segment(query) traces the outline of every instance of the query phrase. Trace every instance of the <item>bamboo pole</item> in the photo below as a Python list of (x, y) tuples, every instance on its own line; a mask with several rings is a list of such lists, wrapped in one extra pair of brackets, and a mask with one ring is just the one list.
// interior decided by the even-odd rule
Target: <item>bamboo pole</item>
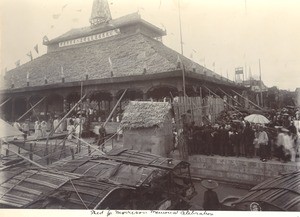
[[(243, 115), (240, 111), (233, 106), (226, 102), (224, 102), (228, 105), (240, 114)], [(208, 88), (205, 86), (204, 86), (207, 90), (215, 96), (219, 98), (222, 98), (216, 94)]]
[(43, 166), (25, 157), (20, 154), (19, 154), (16, 152), (12, 150), (5, 147), (3, 147), (3, 148), (12, 152), (18, 156), (24, 159), (37, 166), (43, 169), (45, 169), (47, 168)]
[(120, 102), (124, 96), (127, 91), (127, 88), (123, 93), (119, 99), (111, 112), (103, 125), (104, 128), (105, 126), (113, 114), (117, 107)]
[(77, 137), (73, 135), (74, 138), (79, 140), (88, 146), (97, 151), (103, 155), (105, 155), (105, 153), (100, 150), (99, 149), (94, 147), (82, 139)]
[(11, 100), (11, 97), (10, 97), (2, 103), (0, 104), (0, 108), (1, 107), (7, 103), (7, 102)]
[(48, 144), (48, 140), (51, 135), (53, 135), (53, 134), (55, 131), (60, 125), (69, 114), (77, 107), (86, 96), (88, 94), (85, 94), (71, 109), (59, 122), (57, 126), (53, 129), (52, 130), (49, 134), (47, 138), (47, 142)]
[(47, 97), (44, 97), (32, 107), (17, 119), (18, 122), (21, 118), (22, 118), (32, 110), (46, 98)]
[[(253, 105), (261, 110), (265, 110), (264, 109), (257, 105), (253, 102), (251, 100), (247, 99), (252, 105), (253, 103)], [(241, 95), (235, 91), (231, 89), (231, 91), (238, 95), (244, 99), (246, 99), (246, 98)]]
[(224, 91), (220, 88), (218, 88), (219, 90), (223, 92), (226, 96), (228, 96), (232, 99), (238, 104), (243, 107), (241, 103), (240, 103), (235, 99)]

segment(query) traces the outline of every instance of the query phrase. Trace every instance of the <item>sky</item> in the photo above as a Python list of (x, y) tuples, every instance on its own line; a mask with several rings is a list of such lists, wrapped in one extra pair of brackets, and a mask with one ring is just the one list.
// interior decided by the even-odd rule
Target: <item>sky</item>
[[(181, 23), (182, 29), (183, 52), (185, 56), (225, 77), (234, 80), (235, 68), (243, 67), (245, 79), (251, 75), (258, 79), (260, 70), (262, 79), (268, 87), (276, 86), (281, 89), (285, 89), (293, 91), (300, 86), (300, 12), (300, 1), (296, 0), (180, 0)], [(50, 40), (66, 32), (72, 28), (77, 28), (88, 26), (93, 0), (0, 0), (0, 45), (1, 49), (0, 56), (1, 73), (4, 73), (6, 67), (9, 70), (15, 67), (15, 62), (20, 59), (22, 64), (31, 60), (26, 54), (32, 51), (33, 59), (46, 53), (46, 47), (42, 45), (42, 38), (46, 35)], [(180, 44), (179, 11), (178, 0), (108, 0), (113, 19), (138, 11), (145, 20), (167, 31), (167, 36), (163, 36), (163, 44), (181, 53)], [(39, 54), (33, 49), (37, 43), (39, 47)], [(259, 61), (261, 66), (259, 71)]]

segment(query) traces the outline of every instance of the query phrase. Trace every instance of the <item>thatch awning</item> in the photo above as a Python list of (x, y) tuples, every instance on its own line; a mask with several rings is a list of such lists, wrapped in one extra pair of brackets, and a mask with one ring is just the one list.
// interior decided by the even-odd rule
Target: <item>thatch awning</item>
[(167, 115), (169, 114), (171, 107), (170, 103), (164, 102), (154, 102), (142, 101), (144, 102), (138, 101), (131, 101), (125, 108), (122, 121), (121, 124), (123, 128), (129, 128), (133, 129), (140, 128), (146, 128), (157, 127), (161, 126), (164, 122)]

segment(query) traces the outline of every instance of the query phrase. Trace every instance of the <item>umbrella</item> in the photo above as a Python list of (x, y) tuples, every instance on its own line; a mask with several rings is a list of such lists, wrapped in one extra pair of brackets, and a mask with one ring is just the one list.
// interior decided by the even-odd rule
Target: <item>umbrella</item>
[(262, 124), (266, 124), (270, 122), (267, 118), (262, 115), (258, 114), (252, 114), (250, 115), (245, 117), (244, 120), (245, 120), (251, 123)]
[(218, 183), (216, 181), (212, 180), (202, 180), (201, 183), (201, 185), (207, 189), (214, 189), (218, 187)]

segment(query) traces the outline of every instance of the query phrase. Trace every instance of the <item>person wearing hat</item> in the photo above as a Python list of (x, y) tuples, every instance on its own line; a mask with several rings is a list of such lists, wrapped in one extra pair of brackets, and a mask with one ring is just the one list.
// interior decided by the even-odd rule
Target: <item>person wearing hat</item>
[(212, 180), (203, 180), (202, 182), (201, 180), (201, 185), (205, 188), (207, 189), (204, 193), (203, 209), (206, 210), (219, 210), (220, 208), (220, 204), (217, 193), (214, 191), (212, 190), (218, 187), (218, 183), (216, 181)]

